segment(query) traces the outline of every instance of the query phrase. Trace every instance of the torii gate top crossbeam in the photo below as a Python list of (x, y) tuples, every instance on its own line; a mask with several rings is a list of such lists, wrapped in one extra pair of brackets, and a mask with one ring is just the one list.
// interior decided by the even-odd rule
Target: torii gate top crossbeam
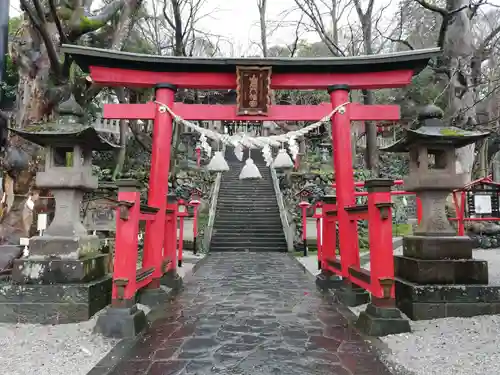
[(440, 49), (429, 49), (380, 55), (333, 58), (267, 58), (263, 59), (247, 58), (201, 58), (162, 56), (121, 52), (71, 45), (62, 45), (62, 51), (73, 58), (83, 71), (91, 74), (91, 78), (97, 83), (110, 86), (152, 87), (156, 84), (168, 82), (182, 88), (213, 89), (236, 89), (236, 67), (267, 67), (272, 69), (271, 89), (324, 89), (333, 84), (347, 84), (352, 89), (372, 89), (402, 87), (410, 83), (412, 76), (419, 73), (428, 63), (429, 59), (440, 54)]

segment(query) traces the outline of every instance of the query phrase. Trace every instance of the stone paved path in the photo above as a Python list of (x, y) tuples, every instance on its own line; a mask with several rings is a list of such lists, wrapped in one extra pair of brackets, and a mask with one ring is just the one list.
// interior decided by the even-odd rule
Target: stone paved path
[(294, 261), (284, 253), (212, 253), (192, 278), (186, 283), (186, 289), (169, 307), (165, 318), (157, 320), (133, 350), (130, 357), (116, 368), (112, 375), (207, 375), (211, 374), (238, 375), (390, 375), (358, 334), (348, 327), (346, 318), (316, 290), (314, 283)]

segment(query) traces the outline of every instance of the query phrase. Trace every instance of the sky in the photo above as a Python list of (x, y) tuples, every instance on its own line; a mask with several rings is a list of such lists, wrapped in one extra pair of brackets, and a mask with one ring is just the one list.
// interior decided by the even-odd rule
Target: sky
[[(211, 14), (199, 22), (199, 27), (204, 30), (219, 35), (223, 35), (231, 39), (235, 54), (250, 55), (258, 50), (255, 43), (259, 41), (260, 33), (258, 24), (259, 16), (257, 5), (257, 0), (206, 0), (206, 4), (202, 12)], [(277, 21), (282, 21), (284, 17), (283, 13), (288, 13), (287, 20), (299, 19), (298, 12), (290, 12), (295, 6), (294, 0), (268, 0), (267, 9), (267, 19), (271, 25)], [(282, 27), (279, 28), (268, 37), (268, 45), (279, 44), (285, 44), (293, 42), (295, 33), (293, 26), (287, 27)], [(11, 0), (10, 17), (18, 15), (20, 11), (19, 0)], [(304, 39), (311, 40), (318, 39), (314, 33), (309, 33), (304, 35)], [(389, 0), (377, 0), (377, 2), (383, 2)], [(151, 0), (145, 0), (147, 3)]]
[[(197, 24), (199, 28), (217, 35), (222, 35), (232, 42), (221, 46), (223, 50), (231, 49), (230, 54), (234, 56), (251, 56), (259, 53), (258, 45), (260, 37), (258, 20), (259, 16), (257, 5), (257, 0), (206, 0), (205, 5), (201, 13), (210, 15), (204, 18)], [(268, 46), (293, 43), (295, 36), (295, 26), (289, 23), (299, 19), (300, 11), (293, 11), (295, 7), (295, 0), (268, 0), (267, 9), (268, 30), (276, 29), (268, 38)], [(376, 0), (377, 9), (385, 8), (384, 16), (389, 23), (397, 8), (398, 0)], [(11, 0), (11, 16), (19, 15), (19, 0)], [(302, 38), (311, 42), (319, 40), (317, 34), (310, 32), (301, 35)], [(344, 17), (346, 22), (350, 16), (358, 18), (353, 9), (351, 15)], [(489, 0), (489, 3), (500, 5), (500, 0)], [(279, 22), (282, 26), (288, 23), (288, 27), (272, 27)], [(153, 0), (145, 0), (146, 4)], [(95, 3), (100, 3), (96, 0)]]

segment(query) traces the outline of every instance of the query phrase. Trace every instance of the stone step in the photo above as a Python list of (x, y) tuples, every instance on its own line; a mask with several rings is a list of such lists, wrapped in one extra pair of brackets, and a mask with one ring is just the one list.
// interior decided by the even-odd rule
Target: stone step
[(277, 203), (271, 204), (268, 202), (263, 202), (259, 200), (250, 201), (251, 199), (252, 198), (248, 198), (244, 201), (235, 201), (225, 200), (222, 202), (218, 199), (217, 208), (220, 208), (247, 207), (251, 203), (252, 207), (261, 209), (264, 208), (269, 208), (278, 209)]
[(253, 228), (255, 227), (250, 228), (244, 227), (242, 223), (241, 225), (237, 226), (229, 227), (230, 226), (214, 227), (213, 230), (213, 235), (222, 236), (228, 236), (235, 235), (235, 233), (246, 233), (249, 235), (259, 234), (257, 235), (263, 236), (279, 234), (283, 235), (283, 226), (274, 226), (270, 228)]
[(218, 219), (224, 221), (224, 220), (236, 222), (242, 222), (242, 223), (250, 221), (258, 221), (262, 223), (271, 223), (276, 221), (281, 222), (280, 215), (273, 213), (265, 214), (267, 213), (244, 213), (240, 214), (231, 212), (219, 212), (216, 214), (215, 223), (218, 223)]
[(267, 209), (263, 208), (258, 209), (247, 206), (249, 207), (225, 208), (223, 209), (219, 207), (216, 212), (216, 215), (225, 214), (232, 214), (236, 216), (241, 215), (252, 215), (250, 214), (262, 215), (262, 217), (267, 216), (273, 215), (273, 217), (280, 216), (279, 210), (276, 208)]
[(231, 237), (224, 236), (216, 234), (212, 239), (212, 243), (216, 243), (223, 244), (230, 243), (234, 244), (235, 243), (250, 244), (259, 245), (269, 243), (279, 243), (286, 242), (284, 235), (281, 233), (266, 234), (266, 236), (262, 236), (254, 235), (250, 236), (244, 233), (234, 233)]
[(219, 197), (225, 197), (240, 198), (244, 199), (249, 197), (248, 196), (256, 197), (271, 198), (276, 199), (276, 195), (273, 190), (266, 190), (244, 189), (226, 189), (228, 190), (219, 191)]
[(264, 196), (264, 195), (256, 197), (251, 195), (235, 196), (224, 195), (218, 197), (218, 204), (223, 203), (251, 203), (255, 202), (256, 203), (262, 203), (271, 206), (277, 205), (276, 197), (272, 196)]
[[(250, 236), (272, 236), (270, 237), (279, 236), (283, 236), (283, 231), (282, 227), (277, 228), (266, 228), (256, 229), (252, 228), (248, 229), (246, 228), (237, 232)], [(214, 236), (221, 237), (228, 237), (233, 236), (235, 232), (227, 229), (220, 229), (214, 228), (212, 234), (212, 239)]]
[(215, 214), (221, 218), (227, 218), (225, 217), (233, 218), (237, 220), (240, 219), (240, 221), (245, 221), (245, 218), (251, 217), (269, 221), (273, 218), (273, 220), (280, 217), (279, 212), (265, 211), (255, 211), (248, 209), (250, 210), (229, 211), (231, 210), (217, 211)]
[(242, 230), (248, 229), (246, 230), (267, 230), (265, 229), (274, 230), (282, 230), (282, 225), (281, 220), (277, 221), (268, 222), (258, 221), (254, 222), (244, 221), (236, 222), (233, 220), (222, 220), (216, 218), (214, 225), (214, 230), (225, 230), (229, 231)]
[(253, 180), (251, 181), (239, 178), (239, 172), (236, 174), (224, 174), (222, 177), (222, 181), (232, 180), (244, 183), (248, 183), (250, 184), (260, 182), (264, 180), (265, 181), (269, 181), (271, 176), (270, 172), (261, 170), (260, 169), (260, 173), (263, 178), (264, 179), (257, 180)]
[(221, 185), (220, 187), (221, 189), (228, 188), (246, 188), (244, 189), (253, 188), (267, 188), (272, 189), (273, 187), (270, 180), (260, 180), (250, 183), (246, 181), (243, 182), (239, 180), (235, 181), (221, 181)]
[(246, 198), (249, 196), (258, 197), (262, 196), (263, 197), (272, 197), (276, 199), (276, 195), (273, 190), (268, 190), (260, 189), (262, 190), (250, 189), (228, 189), (226, 190), (219, 190), (219, 197), (225, 197), (223, 196), (238, 198)]
[(267, 172), (260, 171), (260, 173), (262, 177), (261, 179), (250, 180), (242, 179), (239, 178), (239, 173), (234, 175), (223, 175), (221, 181), (233, 181), (241, 183), (250, 184), (254, 184), (263, 182), (267, 182), (271, 181), (271, 177), (270, 173), (265, 173)]
[(253, 184), (254, 185), (245, 184), (241, 184), (237, 182), (222, 182), (220, 188), (220, 190), (232, 190), (236, 189), (247, 190), (251, 189), (256, 190), (270, 190), (274, 191), (274, 189), (272, 185), (267, 183)]
[(258, 222), (256, 220), (252, 221), (253, 220), (233, 220), (217, 221), (217, 219), (214, 225), (214, 230), (234, 231), (241, 232), (247, 230), (257, 230), (264, 229), (268, 227), (276, 231), (283, 231), (282, 227), (281, 220), (264, 221), (259, 221), (259, 227), (252, 223)]
[(237, 247), (230, 245), (226, 246), (222, 246), (218, 245), (213, 247), (211, 246), (209, 252), (230, 252), (234, 251), (238, 252), (239, 251), (244, 252), (248, 251), (249, 252), (287, 252), (287, 248), (286, 243), (283, 247), (269, 246), (251, 246)]
[(211, 245), (214, 246), (220, 245), (224, 246), (224, 245), (247, 246), (255, 246), (266, 245), (268, 246), (275, 245), (279, 246), (285, 244), (286, 246), (286, 241), (282, 233), (282, 235), (278, 237), (270, 238), (267, 235), (265, 238), (247, 237), (243, 238), (245, 239), (235, 237), (231, 238), (221, 237), (216, 237), (211, 240)]
[(262, 204), (257, 205), (252, 203), (252, 198), (248, 198), (248, 202), (240, 202), (226, 201), (217, 205), (217, 211), (230, 211), (232, 212), (240, 210), (244, 211), (253, 210), (260, 212), (263, 211), (273, 211), (279, 213), (279, 209), (276, 204), (276, 202), (265, 202)]
[(261, 206), (262, 207), (256, 207), (249, 203), (246, 207), (241, 205), (237, 206), (227, 206), (223, 208), (219, 207), (217, 208), (216, 213), (218, 215), (227, 213), (235, 215), (242, 214), (248, 215), (247, 214), (262, 215), (266, 216), (273, 215), (273, 216), (278, 215), (279, 217), (279, 209), (274, 206), (265, 207)]

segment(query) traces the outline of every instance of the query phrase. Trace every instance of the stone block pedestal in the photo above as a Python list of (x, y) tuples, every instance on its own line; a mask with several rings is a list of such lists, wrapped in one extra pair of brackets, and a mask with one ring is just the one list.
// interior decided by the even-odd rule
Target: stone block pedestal
[(341, 287), (342, 283), (342, 278), (338, 276), (331, 272), (324, 270), (322, 270), (316, 277), (316, 278), (315, 282), (317, 287), (322, 291), (326, 291), (330, 289), (334, 289), (336, 290)]
[(108, 255), (101, 254), (83, 259), (40, 258), (25, 258), (15, 260), (13, 268), (11, 281), (0, 284), (0, 322), (46, 324), (60, 324), (78, 322), (87, 320), (110, 303), (111, 299), (112, 280), (108, 272)]
[(395, 264), (395, 272), (398, 277), (404, 277), (405, 280), (419, 284), (488, 284), (488, 265), (486, 261), (467, 259), (460, 260), (454, 259), (450, 259), (430, 260), (413, 258), (402, 256), (395, 256), (394, 260)]
[(500, 287), (488, 286), (488, 265), (486, 261), (472, 259), (472, 242), (469, 237), (461, 236), (408, 236), (403, 239), (403, 256), (394, 256), (396, 282), (395, 289), (397, 307), (412, 320), (423, 320), (450, 317), (469, 317), (479, 315), (500, 313)]
[(470, 317), (479, 315), (500, 314), (500, 286), (476, 285), (421, 285), (403, 280), (396, 280), (395, 289), (397, 307), (408, 316), (411, 320), (425, 320), (449, 317)]
[(356, 328), (365, 334), (371, 336), (383, 336), (391, 334), (397, 334), (407, 332), (411, 332), (409, 321), (403, 318), (400, 311), (394, 306), (378, 306), (376, 302), (371, 302), (367, 307), (365, 311), (361, 312), (356, 323)]
[(160, 284), (164, 286), (174, 290), (175, 291), (177, 291), (183, 288), (183, 281), (179, 274), (178, 275), (176, 271), (168, 271), (162, 276), (160, 280)]
[(0, 283), (0, 322), (11, 323), (54, 324), (62, 324), (73, 323), (87, 320), (110, 303), (112, 282), (110, 275), (85, 283), (47, 284), (17, 284), (8, 282)]
[(103, 277), (108, 273), (109, 259), (108, 254), (100, 254), (95, 256), (81, 259), (37, 259), (27, 258), (15, 260), (12, 275), (13, 282), (21, 284), (38, 284), (73, 283), (88, 282)]
[(346, 280), (344, 280), (340, 287), (336, 290), (335, 294), (338, 298), (340, 302), (347, 306), (352, 307), (359, 306), (368, 303), (370, 300), (370, 294), (364, 289), (353, 284)]
[(140, 333), (147, 325), (147, 319), (144, 311), (137, 308), (137, 304), (129, 307), (116, 308), (110, 307), (98, 318), (94, 331), (107, 337), (122, 338), (133, 337)]

